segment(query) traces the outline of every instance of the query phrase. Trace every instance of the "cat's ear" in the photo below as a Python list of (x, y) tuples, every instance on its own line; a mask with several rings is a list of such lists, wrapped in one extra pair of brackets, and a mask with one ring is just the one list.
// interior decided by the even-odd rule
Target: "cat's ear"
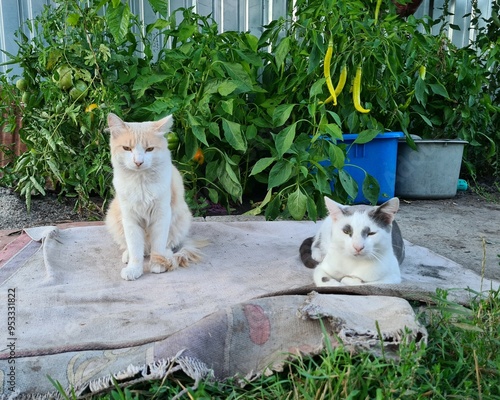
[(395, 218), (396, 213), (398, 212), (400, 203), (398, 198), (396, 197), (395, 197), (387, 201), (378, 207), (376, 211), (377, 214), (382, 214), (386, 217), (384, 221), (388, 224), (391, 224)]
[(330, 217), (335, 221), (337, 221), (340, 217), (344, 215), (343, 208), (345, 207), (340, 204), (325, 196), (324, 198), (326, 207), (327, 207), (329, 214)]
[(120, 118), (116, 115), (112, 113), (109, 113), (107, 119), (108, 124), (108, 128), (107, 130), (114, 136), (116, 136), (125, 126), (125, 122)]
[(160, 120), (155, 122), (155, 129), (157, 133), (163, 135), (166, 133), (170, 132), (173, 125), (173, 115), (168, 115)]

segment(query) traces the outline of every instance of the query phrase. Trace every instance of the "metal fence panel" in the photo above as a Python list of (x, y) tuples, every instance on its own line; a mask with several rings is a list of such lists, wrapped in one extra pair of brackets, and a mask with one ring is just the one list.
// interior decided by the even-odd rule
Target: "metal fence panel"
[[(194, 7), (195, 11), (201, 15), (211, 15), (219, 26), (219, 31), (248, 31), (257, 36), (261, 34), (264, 26), (273, 20), (286, 15), (288, 3), (295, 0), (170, 0), (169, 9), (171, 13), (178, 9)], [(32, 19), (43, 10), (44, 5), (54, 4), (49, 0), (0, 0), (0, 49), (13, 54), (17, 54), (17, 47), (14, 33), (27, 19)], [(450, 23), (458, 26), (460, 30), (448, 29), (447, 34), (456, 46), (466, 46), (474, 36), (474, 32), (469, 30), (470, 21), (471, 17), (463, 18), (463, 16), (471, 12), (471, 0), (449, 0), (448, 4), (452, 13), (449, 18)], [(151, 8), (147, 0), (128, 0), (133, 13), (138, 15), (146, 24), (152, 23), (158, 17)], [(427, 14), (434, 18), (438, 18), (441, 14), (445, 0), (424, 0), (416, 14), (417, 18)], [(491, 14), (491, 0), (476, 0), (484, 18), (489, 18)], [(154, 49), (158, 50), (163, 46), (162, 37), (157, 37)], [(0, 64), (9, 60), (8, 56), (0, 51)], [(0, 73), (4, 73), (12, 66), (0, 66)], [(22, 32), (31, 37), (31, 32), (24, 27)], [(12, 74), (20, 74), (19, 68), (14, 67)], [(176, 16), (179, 22), (183, 16), (179, 12)], [(439, 32), (439, 27), (435, 27), (434, 33)]]

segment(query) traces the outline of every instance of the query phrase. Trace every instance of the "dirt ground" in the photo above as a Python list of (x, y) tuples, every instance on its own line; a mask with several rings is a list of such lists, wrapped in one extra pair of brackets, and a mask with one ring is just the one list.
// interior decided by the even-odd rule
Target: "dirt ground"
[(460, 192), (453, 199), (429, 200), (408, 200), (401, 199), (401, 207), (397, 217), (404, 238), (415, 244), (428, 248), (437, 253), (479, 273), (483, 271), (485, 277), (500, 280), (500, 197), (498, 193), (488, 194), (487, 199), (470, 191)]

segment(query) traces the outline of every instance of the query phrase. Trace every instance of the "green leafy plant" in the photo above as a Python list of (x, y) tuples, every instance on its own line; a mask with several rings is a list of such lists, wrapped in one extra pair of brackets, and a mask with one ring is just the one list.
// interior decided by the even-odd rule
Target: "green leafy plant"
[[(478, 175), (484, 178), (493, 175), (498, 176), (498, 160), (499, 128), (498, 65), (499, 61), (498, 44), (500, 27), (495, 21), (494, 15), (498, 15), (500, 2), (496, 1), (492, 10), (492, 17), (485, 21), (486, 25), (481, 25), (482, 15), (481, 11), (477, 6), (477, 2), (473, 2), (473, 16), (471, 20), (471, 28), (476, 30), (476, 40), (464, 47), (458, 49), (448, 38), (447, 29), (459, 29), (454, 25), (448, 25), (442, 22), (449, 14), (449, 3), (444, 3), (442, 21), (435, 21), (441, 24), (440, 32), (435, 36), (427, 34), (421, 37), (428, 43), (429, 52), (426, 58), (427, 74), (431, 79), (420, 80), (414, 91), (415, 101), (409, 103), (410, 117), (409, 131), (425, 138), (450, 139), (462, 139), (470, 142), (465, 151), (464, 159), (470, 175), (474, 178)], [(435, 84), (431, 81), (439, 82), (440, 89), (436, 90)]]
[[(8, 80), (6, 75), (0, 74), (0, 131), (6, 135), (11, 131), (12, 134), (16, 132), (19, 121), (19, 110), (16, 106), (16, 96), (18, 90), (14, 84)], [(0, 151), (1, 155), (0, 160), (3, 163), (0, 166), (0, 180), (7, 186), (11, 186), (15, 184), (12, 172), (12, 164), (16, 157), (15, 150), (11, 144), (7, 142), (0, 142)]]
[[(265, 35), (260, 40), (249, 33), (226, 32), (219, 35), (217, 26), (210, 18), (197, 15), (190, 9), (184, 9), (182, 21), (179, 25), (172, 16), (169, 20), (159, 20), (146, 28), (148, 33), (156, 32), (172, 45), (160, 51), (157, 62), (151, 64), (151, 70), (142, 71), (133, 84), (134, 104), (142, 104), (130, 113), (134, 118), (143, 117), (154, 118), (164, 112), (174, 113), (181, 145), (174, 154), (185, 177), (191, 198), (204, 197), (214, 203), (237, 204), (245, 197), (256, 200), (256, 206), (251, 213), (264, 213), (271, 220), (281, 215), (301, 219), (307, 214), (312, 220), (323, 214), (322, 196), (332, 194), (329, 180), (334, 175), (333, 168), (341, 168), (345, 153), (332, 142), (311, 147), (311, 133), (340, 137), (340, 128), (333, 122), (329, 124), (320, 121), (313, 111), (283, 93), (266, 86), (266, 70), (276, 67), (276, 60), (282, 59), (282, 53), (269, 53), (269, 47), (273, 45)], [(347, 184), (338, 186), (336, 193), (344, 198), (355, 191), (354, 181), (346, 179)], [(336, 154), (335, 167), (324, 167), (317, 161), (329, 158), (329, 153)], [(309, 84), (318, 76), (313, 74), (300, 82), (301, 91), (309, 92)], [(199, 152), (203, 155), (202, 163), (192, 159)], [(271, 39), (275, 45), (280, 41), (277, 36)], [(301, 52), (297, 45), (295, 51)]]
[[(114, 47), (103, 27), (105, 23), (104, 17), (97, 15), (96, 9), (80, 8), (80, 3), (68, 2), (54, 8), (46, 6), (41, 15), (27, 25), (34, 35), (33, 42), (19, 30), (18, 34), (19, 54), (12, 57), (12, 63), (19, 63), (24, 72), (17, 82), (19, 92), (15, 102), (23, 114), (23, 122), (20, 134), (28, 149), (16, 162), (12, 172), (17, 178), (16, 187), (26, 198), (29, 207), (32, 194), (44, 194), (47, 188), (55, 189), (62, 195), (78, 198), (80, 207), (88, 207), (91, 194), (106, 198), (109, 191), (111, 172), (107, 147), (107, 136), (104, 132), (103, 118), (110, 110), (110, 103), (118, 107), (120, 88), (108, 89), (115, 76), (119, 61), (110, 62), (112, 52), (116, 60), (127, 50)], [(119, 67), (125, 68), (123, 61)]]
[[(257, 38), (247, 33), (228, 32), (219, 34), (217, 25), (210, 18), (199, 16), (189, 9), (182, 10), (182, 22), (176, 23), (176, 12), (167, 18), (158, 18), (153, 24), (143, 27), (123, 2), (93, 2), (86, 6), (83, 2), (71, 1), (43, 9), (43, 13), (27, 25), (33, 30), (35, 39), (33, 43), (19, 31), (19, 53), (11, 59), (23, 68), (17, 102), (23, 109), (22, 137), (29, 150), (16, 161), (13, 173), (17, 178), (16, 187), (29, 203), (33, 194), (44, 193), (48, 186), (67, 196), (77, 196), (79, 206), (87, 207), (92, 194), (107, 200), (110, 194), (110, 171), (107, 136), (104, 132), (106, 114), (111, 110), (131, 121), (154, 119), (169, 113), (174, 114), (178, 145), (172, 152), (185, 177), (189, 197), (203, 204), (207, 198), (213, 203), (239, 204), (245, 196), (262, 200), (257, 211), (265, 210), (270, 219), (285, 214), (300, 219), (306, 214), (306, 204), (311, 217), (316, 219), (317, 211), (315, 202), (323, 199), (313, 191), (320, 189), (323, 194), (331, 194), (327, 169), (323, 167), (313, 174), (307, 169), (308, 161), (328, 157), (323, 146), (307, 151), (310, 142), (308, 132), (303, 132), (295, 142), (295, 125), (284, 127), (295, 105), (283, 103), (276, 111), (277, 100), (262, 87), (259, 72), (268, 56), (268, 52)], [(291, 172), (292, 162), (286, 161), (285, 174), (275, 170), (272, 175), (279, 175), (268, 184), (261, 177), (270, 156), (294, 158), (284, 153), (298, 143), (301, 160)], [(160, 35), (168, 45), (153, 54), (153, 43)], [(273, 191), (294, 177), (297, 182), (280, 191), (278, 196)], [(100, 12), (105, 3), (109, 6), (104, 14)], [(307, 190), (301, 185), (302, 180), (309, 184)]]
[[(475, 79), (475, 88), (474, 97), (464, 98), (464, 110), (460, 110), (460, 114), (467, 121), (472, 121), (469, 125), (463, 123), (458, 135), (472, 144), (466, 150), (465, 159), (468, 170), (473, 178), (483, 179), (492, 177), (498, 181), (500, 174), (500, 93), (498, 89), (500, 85), (500, 21), (498, 17), (500, 10), (500, 0), (494, 0), (491, 5), (491, 15), (489, 19), (485, 20), (476, 2), (473, 2), (474, 14), (471, 23), (477, 31), (476, 40), (468, 46), (469, 64), (467, 70)], [(459, 77), (464, 75), (464, 68), (462, 68)]]
[[(172, 145), (173, 158), (183, 173), (192, 208), (201, 212), (216, 203), (229, 209), (251, 199), (254, 214), (263, 213), (268, 217), (319, 218), (324, 215), (323, 195), (345, 203), (358, 194), (358, 183), (344, 170), (346, 147), (341, 141), (343, 133), (359, 133), (356, 143), (365, 143), (386, 130), (446, 137), (454, 132), (476, 146), (471, 156), (498, 140), (497, 93), (493, 87), (481, 95), (488, 78), (493, 80), (499, 54), (491, 44), (497, 39), (494, 18), (480, 34), (477, 48), (456, 49), (443, 34), (432, 35), (433, 20), (398, 17), (394, 4), (387, 1), (349, 1), (297, 0), (291, 18), (279, 18), (265, 27), (260, 39), (247, 32), (220, 32), (216, 23), (209, 17), (200, 16), (191, 9), (181, 9), (168, 16), (164, 1), (148, 1), (159, 17), (146, 27), (139, 21), (125, 1), (69, 1), (46, 7), (41, 15), (26, 24), (35, 33), (33, 41), (18, 31), (19, 52), (10, 59), (24, 69), (11, 100), (23, 110), (22, 138), (29, 150), (6, 168), (3, 181), (12, 183), (27, 199), (50, 188), (65, 196), (76, 197), (79, 207), (90, 207), (92, 195), (107, 200), (111, 194), (111, 172), (104, 119), (110, 110), (130, 121), (145, 121), (174, 113), (176, 138)], [(334, 85), (344, 75), (345, 87), (336, 94), (337, 103), (326, 100), (331, 95), (324, 72), (328, 71)], [(375, 203), (379, 188), (368, 174), (361, 188), (366, 198)], [(331, 65), (325, 65), (325, 55), (331, 41)], [(493, 160), (497, 153), (494, 146), (486, 160)], [(322, 160), (331, 160), (331, 165), (325, 166)]]

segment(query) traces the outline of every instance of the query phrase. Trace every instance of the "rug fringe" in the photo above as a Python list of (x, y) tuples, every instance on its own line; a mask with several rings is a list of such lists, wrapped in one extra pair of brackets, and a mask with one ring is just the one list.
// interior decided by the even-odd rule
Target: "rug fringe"
[[(75, 393), (78, 399), (94, 396), (100, 393), (105, 392), (117, 386), (124, 388), (140, 382), (163, 379), (180, 370), (195, 381), (191, 389), (195, 390), (203, 379), (210, 379), (214, 377), (213, 370), (208, 367), (204, 362), (192, 357), (182, 356), (184, 349), (177, 353), (174, 357), (160, 360), (140, 366), (134, 365), (129, 365), (126, 370), (91, 381), (76, 389)], [(189, 389), (185, 389), (175, 397), (178, 398)]]
[(67, 388), (63, 394), (56, 391), (44, 394), (33, 394), (16, 392), (8, 395), (0, 395), (0, 400), (44, 400), (85, 399), (108, 391), (116, 387), (124, 388), (140, 382), (162, 379), (169, 376), (178, 371), (181, 371), (191, 378), (195, 382), (192, 386), (183, 390), (171, 400), (181, 398), (189, 389), (195, 390), (202, 381), (206, 379), (214, 379), (214, 372), (204, 362), (192, 357), (182, 356), (184, 349), (171, 358), (158, 360), (152, 363), (141, 365), (129, 365), (125, 370), (112, 374), (104, 376), (98, 379), (87, 382), (75, 388)]

